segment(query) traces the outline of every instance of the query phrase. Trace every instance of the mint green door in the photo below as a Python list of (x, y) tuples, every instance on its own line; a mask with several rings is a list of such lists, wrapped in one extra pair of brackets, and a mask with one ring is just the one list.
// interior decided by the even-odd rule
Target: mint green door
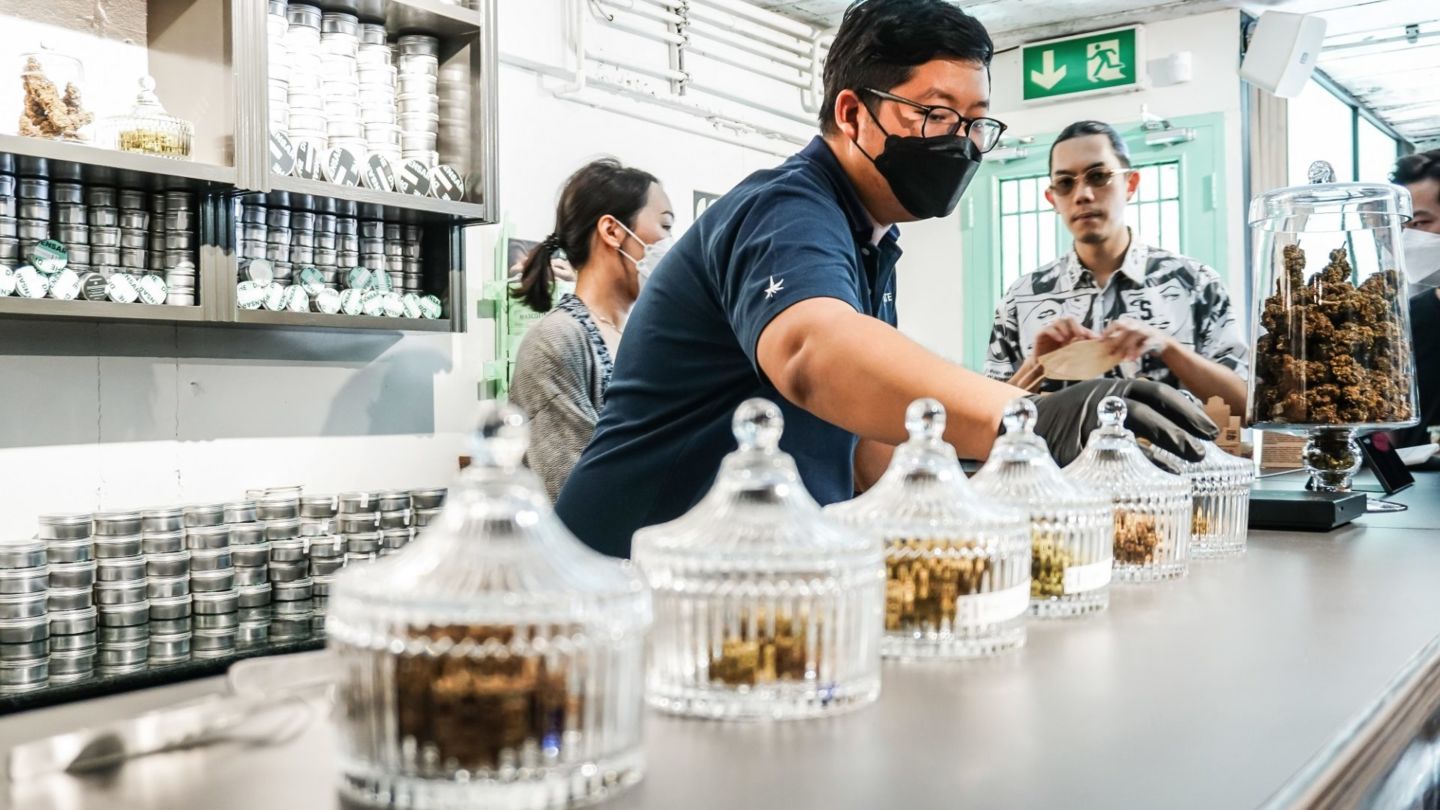
[[(964, 272), (964, 353), (966, 366), (977, 371), (983, 369), (995, 310), (1005, 291), (1016, 279), (1070, 250), (1072, 239), (1042, 194), (1048, 185), (1048, 152), (1057, 132), (1037, 137), (1024, 158), (1003, 163), (991, 160), (982, 166), (961, 204)], [(1223, 196), (1223, 115), (1211, 114), (1171, 119), (1172, 127), (1193, 129), (1196, 137), (1188, 142), (1162, 146), (1146, 146), (1146, 133), (1138, 123), (1115, 125), (1130, 147), (1133, 167), (1141, 172), (1141, 184), (1127, 210), (1127, 220), (1139, 240), (1186, 255), (1217, 268), (1225, 253)]]

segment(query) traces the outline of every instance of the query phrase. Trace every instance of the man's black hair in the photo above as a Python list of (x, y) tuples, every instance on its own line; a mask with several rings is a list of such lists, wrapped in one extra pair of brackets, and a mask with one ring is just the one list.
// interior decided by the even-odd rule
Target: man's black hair
[(1440, 181), (1440, 148), (1401, 157), (1397, 162), (1391, 178), (1394, 183), (1408, 185), (1430, 179)]
[(988, 68), (994, 53), (993, 43), (985, 28), (973, 17), (946, 0), (859, 0), (848, 7), (828, 54), (824, 70), (824, 99), (820, 114), (822, 133), (835, 133), (834, 112), (837, 95), (847, 88), (857, 92), (866, 87), (888, 91), (909, 79), (915, 67), (936, 59), (973, 61)]
[(1053, 170), (1053, 154), (1056, 145), (1068, 140), (1095, 135), (1102, 135), (1107, 138), (1115, 154), (1123, 166), (1128, 168), (1132, 165), (1128, 146), (1115, 128), (1103, 122), (1091, 120), (1084, 120), (1069, 125), (1062, 131), (1051, 146), (1049, 156), (1049, 169)]

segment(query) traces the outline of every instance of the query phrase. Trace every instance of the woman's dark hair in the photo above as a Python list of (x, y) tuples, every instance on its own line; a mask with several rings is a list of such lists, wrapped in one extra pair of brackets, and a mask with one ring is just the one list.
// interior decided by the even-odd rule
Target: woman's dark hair
[(554, 279), (551, 263), (553, 256), (561, 252), (577, 272), (589, 261), (591, 240), (597, 222), (608, 213), (632, 229), (640, 211), (645, 207), (651, 185), (659, 182), (654, 176), (642, 170), (626, 167), (612, 157), (590, 162), (570, 176), (563, 189), (557, 206), (554, 231), (526, 257), (519, 283), (511, 291), (511, 296), (537, 312), (546, 312), (552, 308), (552, 286)]
[(993, 42), (982, 25), (955, 5), (944, 0), (860, 0), (847, 8), (827, 57), (823, 75), (824, 99), (820, 114), (821, 131), (826, 134), (835, 133), (834, 112), (836, 99), (843, 90), (859, 91), (866, 87), (888, 91), (909, 79), (915, 67), (939, 58), (973, 61), (988, 67), (994, 52)]
[(1121, 164), (1127, 168), (1131, 167), (1131, 156), (1127, 145), (1117, 130), (1108, 124), (1092, 120), (1075, 122), (1062, 130), (1050, 148), (1049, 168), (1053, 169), (1053, 154), (1055, 146), (1068, 140), (1095, 135), (1105, 136)]
[(1430, 179), (1440, 181), (1440, 149), (1436, 149), (1404, 156), (1399, 159), (1392, 174), (1392, 181), (1397, 184), (1408, 185)]

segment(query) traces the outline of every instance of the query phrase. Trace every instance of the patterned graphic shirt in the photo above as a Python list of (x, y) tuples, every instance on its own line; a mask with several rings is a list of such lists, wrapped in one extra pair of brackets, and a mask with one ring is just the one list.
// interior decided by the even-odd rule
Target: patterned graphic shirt
[[(1002, 381), (1010, 378), (1033, 352), (1037, 334), (1059, 317), (1070, 316), (1097, 333), (1122, 316), (1141, 321), (1174, 338), (1184, 346), (1235, 371), (1244, 379), (1248, 373), (1246, 345), (1232, 304), (1218, 273), (1195, 260), (1132, 240), (1125, 259), (1102, 290), (1090, 270), (1083, 267), (1073, 248), (1064, 256), (1017, 280), (1007, 291), (995, 315), (985, 369), (986, 375)], [(1106, 376), (1148, 379), (1179, 387), (1179, 380), (1153, 352), (1109, 371)]]

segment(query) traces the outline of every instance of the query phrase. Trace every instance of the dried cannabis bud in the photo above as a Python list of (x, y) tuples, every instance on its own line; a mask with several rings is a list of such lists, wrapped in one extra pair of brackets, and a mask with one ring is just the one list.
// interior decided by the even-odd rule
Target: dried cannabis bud
[(93, 115), (83, 109), (79, 90), (73, 83), (67, 84), (63, 97), (50, 79), (45, 76), (38, 60), (31, 56), (26, 62), (22, 77), (24, 96), (19, 123), (19, 133), (25, 136), (51, 138), (70, 138), (79, 139), (79, 130), (93, 121)]

